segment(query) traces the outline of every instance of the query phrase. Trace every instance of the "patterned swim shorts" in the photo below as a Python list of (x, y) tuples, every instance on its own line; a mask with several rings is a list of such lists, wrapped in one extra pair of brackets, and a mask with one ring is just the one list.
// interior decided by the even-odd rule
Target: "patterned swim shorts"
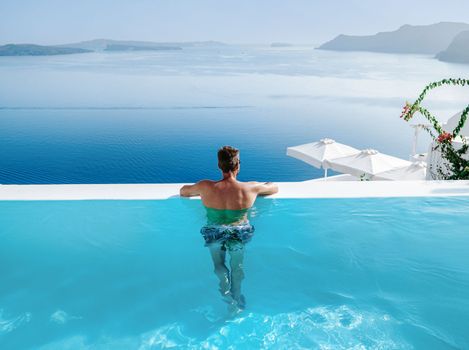
[(228, 249), (230, 251), (242, 249), (247, 242), (249, 242), (254, 234), (254, 226), (247, 224), (243, 224), (241, 225), (209, 225), (202, 227), (201, 231), (200, 231), (205, 240), (206, 246), (216, 243), (221, 244), (221, 248), (224, 250)]

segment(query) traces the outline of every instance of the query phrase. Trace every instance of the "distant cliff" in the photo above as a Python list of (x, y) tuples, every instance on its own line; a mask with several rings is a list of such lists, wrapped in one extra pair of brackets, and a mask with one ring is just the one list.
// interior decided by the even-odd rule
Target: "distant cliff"
[(223, 43), (214, 41), (188, 42), (159, 42), (137, 41), (129, 41), (102, 39), (95, 39), (76, 43), (48, 46), (29, 44), (9, 44), (0, 46), (0, 56), (39, 56), (54, 55), (71, 54), (101, 51), (151, 51), (174, 50), (180, 50), (191, 47), (214, 47), (227, 46)]
[(72, 48), (52, 46), (46, 46), (30, 44), (8, 44), (6, 45), (0, 46), (0, 56), (41, 56), (56, 55), (73, 54), (90, 52), (92, 51), (80, 48)]
[[(80, 48), (95, 51), (116, 51), (112, 48), (119, 48), (119, 52), (126, 46), (128, 50), (143, 50), (155, 48), (162, 49), (164, 48), (169, 49), (179, 49), (189, 47), (210, 47), (225, 46), (226, 44), (214, 41), (192, 42), (161, 42), (139, 41), (121, 40), (99, 39), (80, 42), (61, 45), (61, 47)], [(109, 46), (112, 50), (107, 50)]]
[(132, 45), (114, 44), (110, 44), (103, 50), (106, 51), (115, 51), (113, 52), (122, 51), (157, 51), (178, 50), (182, 50), (182, 48), (181, 47), (171, 46), (144, 46)]
[(436, 54), (446, 49), (457, 35), (464, 31), (469, 30), (469, 24), (463, 23), (442, 22), (436, 24), (419, 26), (405, 25), (395, 31), (389, 32), (382, 32), (375, 35), (365, 36), (340, 35), (334, 39), (320, 46), (318, 49), (341, 51), (364, 51), (390, 53), (413, 54)]
[(458, 34), (450, 44), (447, 49), (437, 54), (436, 57), (438, 60), (447, 62), (464, 63), (469, 63), (469, 31), (465, 31)]

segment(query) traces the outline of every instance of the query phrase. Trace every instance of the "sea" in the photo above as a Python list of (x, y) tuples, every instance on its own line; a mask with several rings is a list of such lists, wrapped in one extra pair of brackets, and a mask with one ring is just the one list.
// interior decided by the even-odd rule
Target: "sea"
[[(321, 177), (323, 172), (286, 155), (286, 147), (316, 141), (327, 137), (360, 149), (369, 148), (408, 160), (412, 149), (414, 129), (399, 117), (405, 101), (413, 101), (429, 82), (450, 77), (469, 77), (469, 66), (440, 62), (429, 55), (401, 55), (360, 52), (337, 52), (316, 50), (314, 46), (271, 47), (267, 45), (227, 45), (215, 47), (191, 47), (176, 51), (92, 53), (41, 57), (0, 57), (0, 184), (135, 183), (178, 183), (220, 178), (216, 157), (217, 149), (225, 144), (240, 148), (242, 163), (239, 178), (243, 180), (274, 181), (301, 181)], [(469, 100), (469, 89), (443, 87), (430, 93), (423, 104), (443, 122), (466, 106)], [(418, 152), (427, 152), (429, 139), (424, 132), (419, 135)], [(423, 118), (416, 117), (415, 123), (424, 122)]]

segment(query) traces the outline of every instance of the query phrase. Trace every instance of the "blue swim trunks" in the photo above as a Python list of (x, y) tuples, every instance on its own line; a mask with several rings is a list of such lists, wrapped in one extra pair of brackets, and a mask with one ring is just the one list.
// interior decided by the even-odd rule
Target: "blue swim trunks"
[(216, 243), (220, 243), (223, 250), (230, 250), (230, 251), (242, 249), (245, 244), (249, 242), (254, 234), (254, 226), (247, 224), (242, 224), (240, 225), (207, 225), (203, 227), (200, 231), (205, 240), (206, 246)]

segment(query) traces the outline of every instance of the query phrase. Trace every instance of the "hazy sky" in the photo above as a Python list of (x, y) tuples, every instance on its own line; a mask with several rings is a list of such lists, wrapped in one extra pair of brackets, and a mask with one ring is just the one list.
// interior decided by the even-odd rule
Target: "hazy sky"
[(282, 0), (97, 0), (0, 0), (0, 44), (12, 42), (54, 44), (100, 38), (169, 41), (217, 40), (232, 43), (268, 43), (275, 41), (318, 44), (341, 33), (354, 34), (365, 34), (395, 29), (403, 24), (427, 24), (442, 21), (469, 21), (469, 0)]

